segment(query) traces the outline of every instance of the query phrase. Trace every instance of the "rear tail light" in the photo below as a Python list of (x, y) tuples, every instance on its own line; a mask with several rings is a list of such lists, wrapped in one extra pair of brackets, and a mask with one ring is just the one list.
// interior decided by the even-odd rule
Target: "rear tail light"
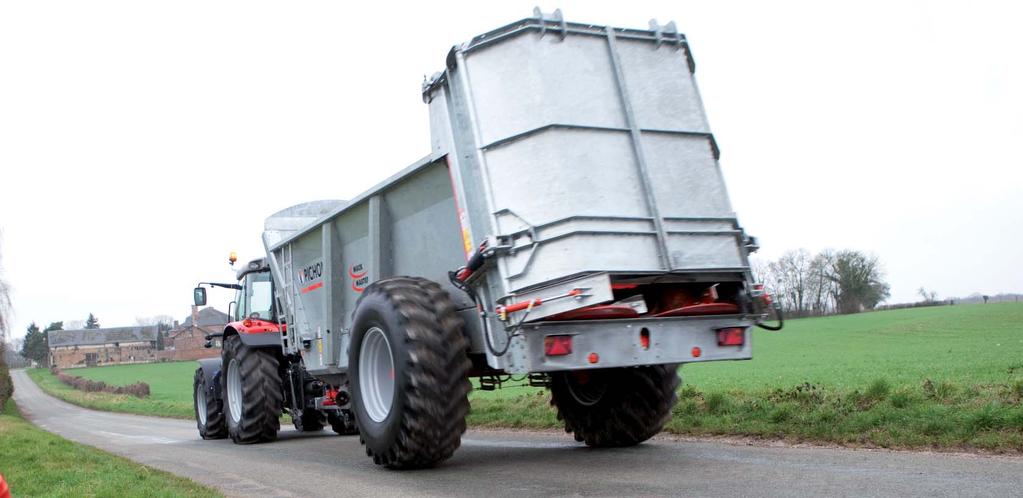
[(744, 344), (745, 336), (745, 328), (739, 327), (733, 327), (729, 328), (717, 329), (718, 346), (741, 346)]
[(544, 337), (544, 341), (545, 355), (550, 356), (562, 356), (572, 354), (572, 336), (568, 335), (552, 335)]

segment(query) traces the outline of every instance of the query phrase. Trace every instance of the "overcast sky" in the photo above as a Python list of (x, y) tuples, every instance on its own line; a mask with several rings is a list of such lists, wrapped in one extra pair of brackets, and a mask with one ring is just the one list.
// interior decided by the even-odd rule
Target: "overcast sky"
[[(82, 320), (92, 311), (104, 326), (133, 325), (137, 316), (168, 314), (180, 320), (188, 314), (192, 288), (198, 280), (231, 279), (226, 255), (236, 249), (243, 259), (261, 256), (260, 234), (264, 217), (283, 207), (314, 199), (350, 198), (429, 152), (427, 109), (419, 93), (423, 77), (441, 69), (449, 46), (531, 14), (531, 2), (424, 2), (370, 6), (370, 2), (0, 2), (0, 225), (5, 276), (13, 286), (15, 338), (33, 321)], [(921, 285), (943, 297), (1023, 290), (1023, 45), (1019, 33), (1021, 10), (1017, 2), (710, 2), (674, 1), (581, 2), (542, 3), (544, 12), (560, 6), (570, 21), (645, 28), (649, 19), (674, 20), (689, 37), (710, 122), (722, 152), (721, 164), (740, 223), (761, 240), (762, 256), (772, 258), (789, 249), (850, 248), (873, 252), (885, 263), (894, 302), (912, 301)]]

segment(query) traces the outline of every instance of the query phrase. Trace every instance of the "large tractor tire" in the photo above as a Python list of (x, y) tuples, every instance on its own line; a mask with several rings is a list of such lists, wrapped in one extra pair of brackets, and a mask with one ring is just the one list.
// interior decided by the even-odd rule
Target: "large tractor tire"
[(193, 397), (196, 421), (200, 436), (204, 439), (224, 439), (228, 434), (223, 405), (223, 401), (212, 395), (209, 388), (214, 379), (206, 379), (202, 367), (195, 370), (193, 386)]
[(619, 447), (636, 445), (660, 432), (671, 416), (671, 411), (677, 400), (675, 392), (680, 383), (676, 364), (639, 367), (553, 373), (551, 387), (552, 403), (557, 408), (558, 418), (564, 421), (566, 432), (573, 433), (576, 440), (593, 447)]
[(275, 355), (269, 351), (245, 346), (238, 335), (227, 337), (224, 343), (222, 385), (225, 401), (225, 408), (229, 436), (236, 444), (248, 444), (266, 442), (275, 440), (280, 427), (279, 419), (282, 413), (283, 397), (282, 380), (278, 370), (279, 362)]
[(392, 468), (419, 468), (432, 466), (450, 457), (460, 445), (460, 437), (466, 430), (465, 418), (469, 412), (468, 393), (472, 388), (466, 376), (471, 365), (467, 355), (468, 344), (463, 333), (464, 324), (457, 314), (456, 307), (449, 295), (436, 283), (421, 278), (395, 277), (376, 282), (366, 288), (359, 300), (354, 315), (349, 361), (349, 369), (355, 417), (361, 440), (374, 463)]

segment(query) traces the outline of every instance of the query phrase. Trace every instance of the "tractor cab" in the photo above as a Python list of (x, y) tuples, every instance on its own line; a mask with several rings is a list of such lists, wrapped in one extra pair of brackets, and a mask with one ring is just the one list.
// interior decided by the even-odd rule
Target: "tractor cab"
[[(232, 322), (238, 322), (256, 320), (266, 322), (279, 323), (277, 310), (274, 302), (273, 293), (274, 289), (269, 267), (265, 258), (258, 258), (251, 261), (236, 272), (237, 283), (200, 282), (194, 290), (194, 305), (204, 307), (207, 303), (207, 290), (204, 286), (225, 288), (235, 290), (235, 296), (228, 306), (228, 314)], [(233, 254), (230, 262), (234, 263), (235, 259)]]
[(229, 307), (228, 313), (233, 321), (256, 320), (278, 323), (276, 306), (274, 306), (273, 291), (273, 286), (269, 267), (266, 262), (265, 258), (258, 258), (250, 262), (237, 272), (238, 284), (233, 305)]

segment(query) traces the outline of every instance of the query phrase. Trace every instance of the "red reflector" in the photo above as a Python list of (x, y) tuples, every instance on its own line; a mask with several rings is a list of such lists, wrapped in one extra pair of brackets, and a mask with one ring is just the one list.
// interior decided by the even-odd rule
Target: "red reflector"
[(745, 334), (744, 335), (745, 329), (741, 327), (733, 327), (731, 328), (717, 329), (718, 341), (718, 346), (740, 346), (744, 344)]
[(691, 350), (691, 355), (695, 358), (697, 358), (701, 356), (702, 352), (701, 348), (697, 347), (693, 347)]
[(568, 335), (553, 335), (544, 337), (545, 354), (548, 356), (562, 356), (572, 354), (572, 336)]
[(595, 364), (599, 362), (599, 356), (596, 352), (591, 352), (588, 356), (588, 360), (590, 364)]

